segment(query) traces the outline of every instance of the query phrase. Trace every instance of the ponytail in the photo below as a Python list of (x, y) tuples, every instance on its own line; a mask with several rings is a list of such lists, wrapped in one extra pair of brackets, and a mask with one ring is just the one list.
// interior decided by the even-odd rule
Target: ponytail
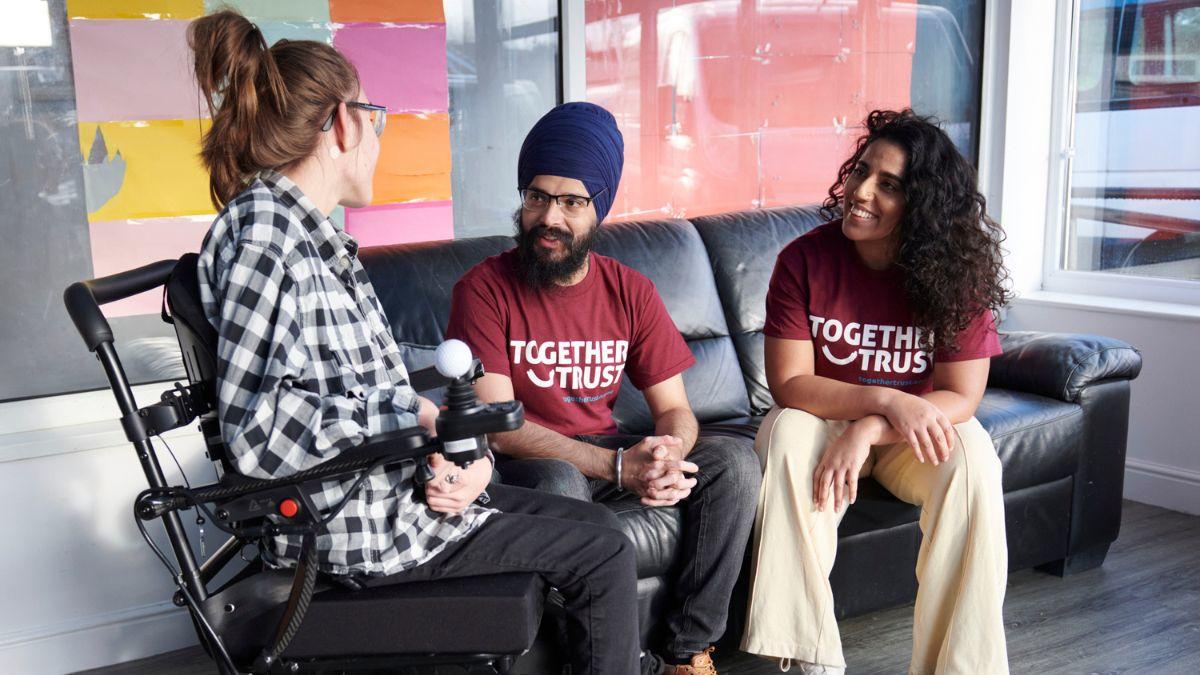
[(203, 98), (212, 118), (212, 126), (202, 140), (201, 158), (210, 176), (210, 198), (218, 209), (243, 190), (261, 170), (285, 168), (310, 155), (318, 144), (321, 123), (339, 103), (356, 97), (360, 82), (353, 66), (331, 46), (320, 42), (283, 40), (268, 48), (260, 28), (233, 10), (223, 10), (193, 21), (188, 30), (188, 43), (194, 54), (194, 73)]

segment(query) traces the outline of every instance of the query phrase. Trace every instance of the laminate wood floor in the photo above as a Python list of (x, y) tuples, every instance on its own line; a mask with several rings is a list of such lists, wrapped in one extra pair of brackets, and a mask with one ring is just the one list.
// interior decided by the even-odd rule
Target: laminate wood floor
[[(1200, 518), (1132, 502), (1124, 502), (1121, 535), (1101, 568), (1063, 579), (1029, 569), (1010, 575), (1004, 617), (1012, 674), (1119, 674), (1200, 675)], [(905, 673), (910, 653), (912, 604), (843, 621), (840, 625), (846, 657), (852, 675)], [(90, 675), (208, 675), (217, 671), (197, 647), (107, 668), (85, 671)], [(764, 675), (779, 672), (776, 666), (745, 654), (717, 654), (717, 665), (722, 675)]]

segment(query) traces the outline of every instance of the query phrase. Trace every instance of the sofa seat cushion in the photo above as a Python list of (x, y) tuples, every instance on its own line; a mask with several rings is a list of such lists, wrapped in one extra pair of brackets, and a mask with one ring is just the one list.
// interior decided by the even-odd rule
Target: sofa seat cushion
[(622, 498), (604, 503), (618, 516), (623, 531), (636, 546), (638, 579), (642, 579), (667, 574), (677, 563), (680, 555), (683, 531), (683, 511), (680, 506), (662, 507), (650, 507), (643, 505), (634, 493), (626, 493)]
[(991, 436), (1001, 460), (1004, 492), (1008, 492), (1046, 483), (1072, 475), (1078, 466), (1082, 431), (1083, 411), (1079, 405), (1029, 393), (993, 388), (988, 388), (975, 415)]
[(876, 530), (883, 530), (918, 521), (921, 510), (896, 498), (871, 477), (859, 480), (858, 495), (856, 503), (849, 507), (838, 529), (839, 539), (849, 537)]

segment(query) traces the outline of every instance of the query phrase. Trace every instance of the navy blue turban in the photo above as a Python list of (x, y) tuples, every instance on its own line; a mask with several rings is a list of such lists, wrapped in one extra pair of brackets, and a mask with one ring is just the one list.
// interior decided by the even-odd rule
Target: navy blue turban
[(599, 222), (603, 221), (611, 208), (621, 175), (623, 163), (623, 139), (612, 114), (600, 106), (583, 102), (571, 102), (557, 106), (543, 116), (529, 132), (521, 148), (518, 163), (518, 187), (524, 189), (537, 175), (549, 175), (575, 179), (584, 184), (593, 200)]

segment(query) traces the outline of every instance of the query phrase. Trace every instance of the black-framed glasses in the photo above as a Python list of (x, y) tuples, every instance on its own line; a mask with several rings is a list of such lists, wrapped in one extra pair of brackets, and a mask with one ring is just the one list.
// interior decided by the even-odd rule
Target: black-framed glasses
[[(349, 101), (344, 104), (349, 108), (355, 108), (368, 111), (370, 114), (370, 119), (377, 137), (381, 136), (386, 126), (387, 114), (387, 107), (374, 104), (355, 101)], [(332, 127), (336, 111), (336, 106), (320, 129), (323, 131), (329, 131)]]
[(566, 216), (577, 216), (584, 213), (595, 198), (606, 192), (606, 188), (598, 192), (595, 196), (587, 197), (571, 194), (560, 194), (554, 195), (532, 188), (525, 188), (517, 190), (521, 196), (523, 208), (530, 211), (539, 212), (548, 208), (551, 201), (555, 201)]

